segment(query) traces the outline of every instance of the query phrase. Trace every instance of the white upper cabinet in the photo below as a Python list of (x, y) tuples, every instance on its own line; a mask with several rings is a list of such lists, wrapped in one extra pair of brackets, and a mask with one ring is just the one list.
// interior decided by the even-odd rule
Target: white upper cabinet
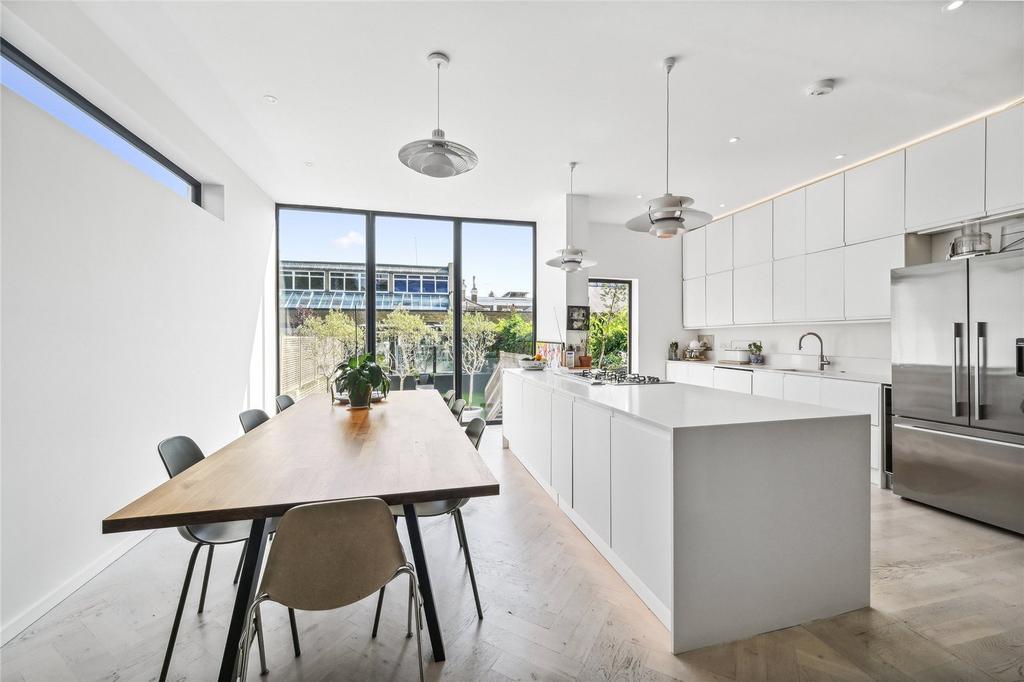
[(845, 242), (851, 244), (903, 233), (905, 225), (905, 171), (904, 152), (900, 151), (847, 171), (845, 175)]
[(773, 255), (776, 260), (793, 256), (802, 255), (806, 252), (805, 243), (805, 227), (806, 211), (805, 201), (806, 189), (802, 188), (773, 200)]
[(843, 249), (834, 249), (806, 255), (806, 320), (844, 320), (844, 281), (843, 270), (844, 264)]
[(737, 269), (733, 271), (733, 316), (735, 324), (760, 323), (772, 322), (772, 262), (751, 266)]
[(733, 267), (738, 268), (765, 262), (772, 260), (772, 202), (766, 202), (733, 215)]
[(773, 265), (773, 282), (772, 286), (773, 298), (772, 308), (774, 321), (778, 322), (787, 321), (802, 321), (806, 319), (806, 257), (802, 255), (775, 261)]
[(900, 235), (893, 237), (849, 246), (844, 249), (845, 297), (845, 317), (849, 319), (882, 318), (890, 316), (890, 270), (905, 265), (905, 237)]
[(689, 279), (705, 276), (706, 272), (705, 249), (706, 229), (699, 229), (691, 231), (683, 232), (682, 243), (683, 279)]
[(707, 233), (706, 240), (706, 269), (708, 274), (725, 271), (733, 268), (733, 217), (728, 217), (711, 223), (704, 229)]
[(706, 278), (702, 277), (683, 281), (683, 325), (687, 328), (698, 328), (706, 326)]
[(706, 279), (706, 320), (709, 327), (728, 325), (733, 324), (733, 271), (711, 274)]
[(805, 242), (807, 254), (844, 246), (844, 174), (839, 174), (808, 186), (805, 190), (806, 195)]
[(985, 121), (981, 120), (909, 147), (906, 152), (906, 230), (910, 231), (952, 223), (965, 219), (981, 216), (985, 209)]
[(993, 214), (1015, 209), (1024, 206), (1024, 104), (992, 116), (987, 119), (986, 188), (986, 213)]

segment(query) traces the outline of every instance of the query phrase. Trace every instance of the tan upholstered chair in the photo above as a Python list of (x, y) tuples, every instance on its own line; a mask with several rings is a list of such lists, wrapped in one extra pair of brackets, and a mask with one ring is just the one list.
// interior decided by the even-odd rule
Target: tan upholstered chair
[[(416, 620), (417, 652), (421, 682), (423, 671), (420, 617), (412, 618), (413, 604), (419, 604), (415, 568), (407, 561), (389, 507), (380, 498), (360, 498), (297, 506), (286, 512), (279, 525), (275, 539), (269, 549), (266, 567), (256, 599), (250, 609), (247, 622), (256, 623), (262, 602), (273, 601), (298, 610), (332, 610), (354, 603), (376, 592), (403, 573), (409, 577), (408, 636), (412, 634), (411, 620)], [(250, 625), (243, 640), (239, 657), (240, 677), (244, 681), (255, 627)]]

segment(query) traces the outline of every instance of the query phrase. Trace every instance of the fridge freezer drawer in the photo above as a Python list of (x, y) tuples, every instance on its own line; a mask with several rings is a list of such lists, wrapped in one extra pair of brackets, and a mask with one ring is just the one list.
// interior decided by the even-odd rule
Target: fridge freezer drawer
[(1024, 444), (993, 440), (965, 434), (938, 430), (917, 424), (893, 423), (893, 491), (898, 495), (1024, 534)]

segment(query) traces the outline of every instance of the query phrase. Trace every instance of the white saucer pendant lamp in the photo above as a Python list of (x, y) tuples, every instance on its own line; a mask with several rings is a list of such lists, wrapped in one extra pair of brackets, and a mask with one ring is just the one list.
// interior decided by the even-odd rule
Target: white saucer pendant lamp
[(437, 122), (430, 138), (411, 142), (403, 146), (398, 153), (399, 158), (402, 163), (416, 172), (435, 178), (444, 178), (459, 175), (475, 168), (478, 162), (478, 157), (470, 148), (445, 138), (445, 133), (440, 127), (440, 70), (448, 66), (450, 60), (447, 54), (440, 52), (434, 52), (427, 56), (428, 63), (435, 67), (437, 76)]
[(566, 272), (573, 272), (596, 265), (596, 261), (586, 258), (583, 250), (575, 247), (573, 243), (574, 216), (573, 209), (574, 200), (573, 187), (573, 174), (578, 162), (570, 162), (569, 205), (569, 237), (567, 247), (558, 251), (556, 257), (546, 261), (546, 265), (564, 270)]
[(647, 212), (628, 221), (625, 226), (631, 230), (649, 233), (660, 238), (672, 238), (681, 231), (693, 230), (704, 226), (712, 220), (712, 215), (692, 208), (693, 198), (671, 194), (669, 190), (669, 156), (670, 104), (670, 75), (675, 63), (675, 58), (667, 58), (664, 63), (666, 78), (665, 193), (649, 201)]

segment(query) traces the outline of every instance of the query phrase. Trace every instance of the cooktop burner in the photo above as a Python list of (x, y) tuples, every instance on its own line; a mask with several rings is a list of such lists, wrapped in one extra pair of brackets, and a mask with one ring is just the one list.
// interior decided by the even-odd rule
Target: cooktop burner
[(578, 379), (584, 380), (593, 385), (638, 385), (674, 383), (668, 381), (664, 381), (657, 377), (653, 376), (629, 373), (624, 370), (605, 370), (595, 369), (593, 370), (585, 370), (574, 375)]

